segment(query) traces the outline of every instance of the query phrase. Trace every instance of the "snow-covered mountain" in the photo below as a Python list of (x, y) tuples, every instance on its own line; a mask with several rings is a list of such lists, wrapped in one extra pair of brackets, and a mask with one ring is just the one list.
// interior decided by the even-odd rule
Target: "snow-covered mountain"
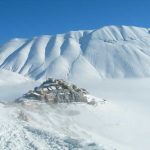
[(29, 39), (13, 39), (0, 47), (0, 68), (2, 68), (28, 76), (34, 79), (44, 79), (51, 76), (51, 77), (67, 79), (71, 80), (76, 81), (98, 80), (102, 78), (112, 78), (135, 77), (150, 77), (150, 30), (145, 28), (122, 26), (118, 27), (114, 26), (107, 26), (96, 30), (84, 31), (75, 31), (69, 32), (65, 34), (50, 35), (46, 35)]
[[(0, 47), (0, 149), (5, 150), (42, 150), (105, 150), (142, 150), (149, 149), (150, 145), (149, 138), (150, 140), (150, 100), (150, 85), (150, 33), (149, 29), (144, 28), (121, 26), (122, 27), (108, 26), (97, 30), (83, 31), (74, 31), (64, 34), (60, 34), (53, 36), (46, 35), (39, 37), (35, 37), (32, 39), (13, 39)], [(62, 103), (51, 105), (44, 102), (36, 101), (31, 99), (21, 103), (13, 102), (31, 89), (38, 86), (48, 77), (61, 78), (80, 85), (79, 87), (87, 88), (89, 92), (95, 96), (89, 95), (87, 99), (96, 101), (95, 105), (90, 105), (86, 103)]]

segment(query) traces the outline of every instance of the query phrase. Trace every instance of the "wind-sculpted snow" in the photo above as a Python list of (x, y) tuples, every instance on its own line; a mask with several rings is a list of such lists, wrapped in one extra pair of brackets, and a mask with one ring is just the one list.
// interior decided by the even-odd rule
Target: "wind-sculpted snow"
[(33, 39), (16, 39), (12, 40), (0, 47), (0, 68), (7, 69), (30, 77), (34, 79), (44, 79), (48, 77), (63, 78), (68, 80), (87, 82), (85, 81), (90, 80), (97, 81), (102, 78), (113, 78), (136, 77), (150, 77), (150, 36), (149, 29), (143, 28), (122, 26), (118, 27), (114, 26), (108, 26), (100, 29), (87, 31), (75, 31), (69, 32), (65, 34), (58, 34), (53, 36), (47, 35), (31, 38)]

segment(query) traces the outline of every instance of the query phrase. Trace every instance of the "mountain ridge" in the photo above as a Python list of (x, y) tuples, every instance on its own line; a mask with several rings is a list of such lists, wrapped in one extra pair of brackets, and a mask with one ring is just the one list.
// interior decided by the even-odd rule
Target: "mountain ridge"
[(150, 33), (148, 28), (142, 28), (131, 26), (107, 26), (102, 28), (94, 30), (87, 30), (71, 31), (63, 34), (49, 35), (44, 35), (30, 39), (20, 39), (16, 38), (12, 40), (0, 47), (0, 69), (4, 69), (19, 73), (30, 77), (34, 79), (44, 79), (44, 80), (48, 77), (62, 78), (63, 79), (76, 81), (77, 80), (83, 80), (84, 83), (87, 80), (98, 80), (106, 78), (115, 78), (138, 77), (150, 77), (150, 71), (149, 67), (150, 61)]

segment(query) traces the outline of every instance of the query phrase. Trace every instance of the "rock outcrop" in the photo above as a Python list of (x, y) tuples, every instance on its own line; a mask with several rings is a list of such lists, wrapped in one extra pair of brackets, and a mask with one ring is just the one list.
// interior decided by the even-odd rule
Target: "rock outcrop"
[(86, 94), (88, 94), (88, 93), (85, 89), (79, 88), (76, 85), (72, 84), (69, 83), (63, 80), (53, 79), (54, 78), (50, 78), (38, 87), (35, 87), (33, 91), (29, 91), (29, 92), (23, 95), (24, 96), (20, 98), (16, 101), (22, 101), (22, 99), (29, 99), (43, 101), (49, 103), (63, 103), (80, 102), (87, 102), (87, 99)]

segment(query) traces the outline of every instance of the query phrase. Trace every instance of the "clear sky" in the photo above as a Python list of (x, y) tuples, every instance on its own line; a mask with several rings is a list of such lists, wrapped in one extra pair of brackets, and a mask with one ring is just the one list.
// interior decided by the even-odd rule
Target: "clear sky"
[(150, 0), (0, 0), (0, 44), (5, 42), (12, 38), (17, 37), (21, 37), (30, 38), (34, 36), (46, 34), (50, 34), (63, 33), (71, 30), (88, 29), (94, 29), (99, 28), (103, 26), (110, 25), (132, 25), (146, 27), (150, 27)]

